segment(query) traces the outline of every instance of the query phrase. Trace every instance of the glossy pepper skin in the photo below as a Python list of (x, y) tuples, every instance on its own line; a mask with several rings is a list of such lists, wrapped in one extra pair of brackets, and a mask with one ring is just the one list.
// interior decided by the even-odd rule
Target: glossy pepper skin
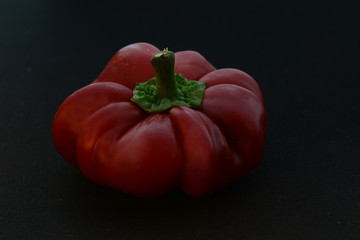
[(93, 83), (80, 89), (71, 95), (62, 103), (57, 112), (53, 124), (52, 134), (55, 146), (61, 155), (73, 164), (79, 166), (84, 175), (94, 183), (114, 188), (133, 195), (143, 197), (156, 197), (165, 194), (174, 188), (179, 187), (188, 194), (195, 197), (202, 197), (218, 191), (237, 179), (245, 176), (257, 167), (262, 157), (267, 123), (267, 119), (262, 92), (254, 79), (243, 71), (235, 69), (217, 69), (196, 51), (184, 51), (175, 53), (175, 71), (188, 79), (207, 83), (200, 110), (182, 106), (173, 107), (166, 112), (150, 114), (131, 101), (133, 90), (137, 82), (144, 82), (155, 76), (150, 60), (152, 55), (160, 50), (147, 43), (135, 43), (120, 49), (111, 59), (103, 71)]

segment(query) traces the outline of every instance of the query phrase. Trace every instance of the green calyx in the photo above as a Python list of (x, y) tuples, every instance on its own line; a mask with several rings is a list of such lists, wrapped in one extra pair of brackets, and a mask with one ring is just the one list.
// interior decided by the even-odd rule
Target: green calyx
[(155, 73), (155, 77), (143, 83), (136, 83), (136, 86), (133, 92), (133, 96), (131, 100), (143, 109), (149, 113), (155, 113), (166, 112), (171, 108), (177, 106), (184, 106), (196, 109), (200, 108), (205, 88), (206, 88), (206, 83), (202, 83), (197, 81), (190, 81), (183, 77), (178, 73), (174, 74), (174, 69), (175, 57), (173, 52), (172, 52), (165, 49), (154, 54), (151, 60)]

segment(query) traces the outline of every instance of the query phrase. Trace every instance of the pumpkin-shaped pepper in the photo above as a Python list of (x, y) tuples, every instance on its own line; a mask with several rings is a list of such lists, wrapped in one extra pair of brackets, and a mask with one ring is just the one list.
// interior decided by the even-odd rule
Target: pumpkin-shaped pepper
[(244, 72), (236, 69), (216, 69), (201, 55), (194, 51), (185, 51), (174, 53), (165, 49), (161, 51), (147, 43), (135, 43), (120, 49), (111, 59), (103, 71), (93, 83), (80, 89), (68, 97), (59, 107), (54, 120), (52, 134), (55, 145), (60, 154), (70, 162), (78, 166), (87, 178), (97, 184), (114, 188), (136, 196), (145, 197), (154, 197), (163, 195), (172, 189), (178, 187), (191, 196), (200, 197), (208, 195), (223, 188), (235, 180), (245, 176), (257, 167), (262, 157), (267, 123), (267, 119), (262, 92), (254, 79)]

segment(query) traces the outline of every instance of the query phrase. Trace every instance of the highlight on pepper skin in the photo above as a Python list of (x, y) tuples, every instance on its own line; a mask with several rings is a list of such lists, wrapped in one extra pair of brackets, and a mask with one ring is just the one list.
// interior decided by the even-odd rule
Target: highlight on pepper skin
[(138, 197), (160, 197), (175, 188), (180, 188), (187, 194), (194, 197), (204, 197), (222, 189), (238, 179), (246, 176), (258, 166), (262, 158), (267, 124), (267, 118), (262, 91), (256, 81), (248, 74), (240, 70), (231, 68), (217, 69), (196, 51), (171, 52), (167, 48), (161, 51), (151, 44), (140, 42), (123, 47), (113, 56), (100, 74), (95, 80), (72, 94), (60, 105), (53, 122), (52, 134), (55, 147), (64, 158), (81, 169), (85, 177), (96, 184), (113, 188)]

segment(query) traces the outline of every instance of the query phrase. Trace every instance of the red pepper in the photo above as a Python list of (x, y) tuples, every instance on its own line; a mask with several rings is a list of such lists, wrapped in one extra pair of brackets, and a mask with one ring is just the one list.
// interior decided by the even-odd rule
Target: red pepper
[(147, 197), (156, 197), (164, 194), (178, 186), (189, 195), (199, 197), (208, 195), (223, 188), (235, 180), (245, 176), (257, 167), (262, 156), (267, 123), (267, 119), (262, 92), (254, 79), (244, 72), (236, 69), (216, 69), (205, 58), (195, 51), (182, 51), (174, 54), (166, 49), (162, 51), (147, 43), (135, 43), (119, 50), (112, 58), (98, 78), (91, 84), (82, 88), (71, 95), (62, 103), (55, 116), (52, 134), (55, 145), (60, 154), (70, 162), (78, 166), (87, 178), (97, 184), (114, 188), (136, 196)]

